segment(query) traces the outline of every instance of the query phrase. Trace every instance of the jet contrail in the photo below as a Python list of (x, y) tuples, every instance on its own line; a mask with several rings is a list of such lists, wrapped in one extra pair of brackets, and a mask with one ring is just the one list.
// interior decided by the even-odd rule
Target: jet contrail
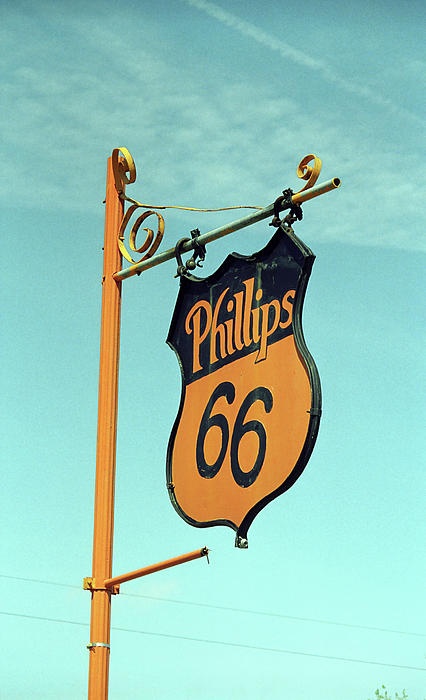
[(294, 62), (314, 70), (327, 70), (325, 64), (310, 57), (301, 51), (273, 37), (269, 34), (259, 29), (257, 26), (242, 19), (213, 3), (208, 0), (184, 0), (188, 4), (202, 11), (226, 25), (236, 30), (241, 34), (253, 39), (258, 43), (263, 45), (274, 51), (278, 51), (283, 57), (291, 59)]
[(340, 77), (323, 61), (315, 59), (298, 49), (279, 39), (275, 38), (255, 25), (240, 18), (209, 0), (182, 0), (189, 5), (204, 12), (224, 25), (234, 29), (241, 34), (278, 53), (284, 58), (289, 60), (320, 75), (326, 81), (352, 94), (365, 99), (371, 103), (384, 108), (402, 117), (411, 119), (423, 125), (423, 120), (389, 99), (380, 95), (369, 87)]

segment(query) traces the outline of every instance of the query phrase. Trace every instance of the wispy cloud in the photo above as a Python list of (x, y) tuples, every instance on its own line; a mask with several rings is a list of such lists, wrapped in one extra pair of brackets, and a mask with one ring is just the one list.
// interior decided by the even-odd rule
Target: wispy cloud
[(222, 8), (209, 0), (182, 0), (187, 4), (205, 13), (219, 22), (234, 29), (240, 34), (281, 55), (281, 57), (317, 74), (318, 77), (348, 93), (365, 100), (371, 104), (383, 108), (415, 123), (424, 124), (424, 119), (397, 104), (391, 99), (381, 94), (364, 83), (357, 82), (339, 75), (335, 68), (284, 41), (275, 37), (271, 33), (267, 33), (254, 24), (249, 22)]
[[(3, 169), (4, 182), (0, 197), (5, 207), (18, 198), (20, 205), (45, 208), (55, 202), (55, 207), (69, 211), (96, 211), (104, 196), (105, 158), (114, 146), (128, 146), (136, 159), (138, 178), (128, 195), (143, 201), (205, 207), (245, 204), (268, 205), (285, 187), (300, 188), (295, 172), (299, 160), (310, 151), (318, 154), (324, 162), (323, 179), (339, 175), (344, 183), (340, 191), (306, 206), (306, 221), (315, 220), (315, 240), (332, 240), (424, 250), (424, 241), (415, 225), (421, 185), (411, 180), (417, 168), (416, 153), (407, 151), (401, 160), (399, 143), (390, 140), (384, 146), (361, 124), (344, 122), (338, 115), (331, 121), (320, 109), (314, 116), (300, 105), (303, 95), (279, 95), (273, 87), (252, 75), (251, 81), (223, 80), (213, 61), (210, 73), (195, 81), (192, 61), (183, 61), (176, 72), (167, 57), (152, 52), (152, 43), (135, 41), (130, 55), (124, 38), (110, 25), (99, 25), (67, 16), (59, 27), (65, 51), (43, 29), (43, 21), (38, 23), (38, 51), (23, 48), (17, 61), (13, 48), (20, 40), (18, 19), (4, 38), (5, 54), (9, 61), (3, 88), (4, 108), (1, 112), (3, 163), (9, 163), (12, 152), (14, 171)], [(278, 42), (275, 46), (290, 59), (314, 73), (327, 75), (326, 65)], [(203, 217), (196, 225), (214, 228), (218, 218)], [(203, 0), (186, 0), (196, 6), (218, 7)], [(244, 32), (251, 37), (255, 28), (243, 21)], [(225, 12), (227, 24), (241, 21)], [(159, 27), (150, 26), (154, 39)], [(263, 41), (270, 42), (270, 37), (260, 33)]]

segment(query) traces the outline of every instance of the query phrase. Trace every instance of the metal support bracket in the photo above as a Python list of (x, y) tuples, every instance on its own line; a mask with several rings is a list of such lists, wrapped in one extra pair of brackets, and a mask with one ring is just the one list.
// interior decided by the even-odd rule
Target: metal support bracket
[[(335, 177), (320, 184), (316, 184), (321, 168), (321, 159), (310, 153), (302, 159), (296, 171), (299, 178), (307, 181), (304, 187), (293, 194), (292, 190), (288, 189), (273, 203), (264, 208), (254, 207), (256, 211), (242, 218), (199, 235), (198, 229), (191, 233), (192, 238), (181, 239), (178, 251), (174, 247), (160, 253), (156, 253), (164, 233), (164, 219), (154, 206), (142, 204), (126, 196), (122, 198), (132, 203), (123, 218), (118, 238), (118, 245), (123, 256), (132, 264), (125, 269), (119, 269), (113, 275), (113, 279), (117, 282), (139, 274), (144, 271), (177, 257), (177, 253), (181, 254), (192, 251), (195, 253), (188, 262), (188, 266), (180, 259), (177, 277), (200, 265), (196, 258), (203, 261), (205, 254), (200, 247), (231, 233), (273, 216), (272, 225), (276, 227), (282, 225), (278, 214), (285, 209), (290, 209), (290, 215), (297, 217), (292, 220), (301, 219), (300, 204), (339, 187), (341, 183), (339, 178)], [(115, 177), (119, 180), (121, 192), (126, 183), (135, 182), (136, 173), (133, 160), (126, 149), (121, 148), (125, 163), (119, 169), (115, 158)], [(158, 222), (158, 230), (155, 238), (152, 229), (146, 228), (147, 238), (142, 246), (136, 246), (136, 235), (143, 221), (150, 215), (156, 215)], [(149, 209), (137, 219), (130, 232), (129, 246), (132, 251), (143, 255), (138, 263), (134, 260), (124, 244), (124, 232), (133, 213), (140, 207)], [(187, 208), (194, 211), (214, 211), (194, 209)], [(166, 205), (156, 208), (167, 209)], [(124, 172), (130, 172), (128, 179)], [(186, 207), (170, 207), (186, 209)]]
[(175, 557), (171, 559), (156, 563), (131, 572), (110, 578), (104, 581), (104, 587), (109, 591), (114, 592), (114, 588), (119, 588), (120, 584), (178, 565), (192, 561), (199, 558), (206, 557), (208, 561), (208, 555), (209, 551), (207, 547), (203, 547), (203, 548)]
[(113, 595), (119, 594), (120, 590), (120, 585), (118, 584), (110, 586), (106, 586), (104, 581), (103, 585), (99, 585), (97, 581), (92, 577), (85, 577), (83, 580), (83, 589), (88, 590), (92, 592), (99, 591), (107, 591)]

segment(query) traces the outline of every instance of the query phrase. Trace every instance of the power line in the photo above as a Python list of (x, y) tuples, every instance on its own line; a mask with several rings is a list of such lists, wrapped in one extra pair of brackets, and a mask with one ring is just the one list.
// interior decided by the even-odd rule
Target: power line
[[(178, 635), (117, 627), (111, 627), (112, 631), (131, 633), (177, 640), (208, 644), (219, 646), (238, 648), (249, 650), (291, 655), (295, 655), (326, 660), (372, 665), (407, 670), (426, 672), (426, 668), (420, 667), (382, 662), (363, 659), (358, 659), (328, 655), (271, 647), (267, 647), (217, 640)], [(0, 611), (1, 615), (54, 623), (75, 625), (88, 628), (90, 624), (75, 621), (32, 615)]]
[(75, 589), (79, 589), (80, 587), (75, 585), (45, 580), (39, 579), (35, 579), (26, 577), (12, 576), (13, 575), (0, 574), (0, 577), (25, 582), (41, 584), (49, 585), (59, 587), (70, 588)]
[(350, 623), (346, 623), (316, 618), (287, 615), (286, 614), (248, 609), (223, 606), (206, 603), (193, 602), (141, 594), (135, 594), (123, 593), (122, 595), (128, 597), (143, 598), (179, 604), (188, 605), (225, 611), (286, 619), (296, 621), (309, 622), (319, 624), (323, 624), (358, 629), (411, 636), (426, 637), (426, 634), (378, 627), (361, 625)]
[[(336, 626), (355, 629), (418, 637), (426, 637), (426, 633), (399, 630), (374, 626), (368, 626), (351, 623), (347, 623), (323, 619), (288, 615), (280, 613), (271, 612), (217, 605), (208, 603), (203, 603), (142, 594), (121, 593), (122, 596), (146, 599), (175, 604), (185, 605), (245, 614), (249, 614), (267, 617), (271, 617), (296, 621)], [(0, 578), (7, 578), (26, 582), (42, 584), (75, 589), (81, 589), (74, 585), (44, 580), (0, 574)]]
[(39, 616), (32, 615), (19, 613), (15, 613), (4, 611), (0, 611), (0, 615), (40, 621), (64, 624), (68, 624), (78, 626), (89, 627), (89, 623), (86, 623), (69, 620)]
[(223, 646), (241, 648), (249, 650), (261, 651), (275, 653), (297, 655), (306, 657), (345, 662), (368, 664), (408, 670), (413, 670), (426, 672), (426, 668), (405, 665), (393, 664), (385, 662), (381, 662), (362, 659), (357, 659), (328, 655), (284, 649), (272, 647), (267, 647), (215, 640), (190, 637), (181, 635), (174, 635), (155, 632), (148, 632), (123, 628), (112, 628), (116, 631), (143, 634), (180, 640), (191, 641), (202, 643), (213, 644)]

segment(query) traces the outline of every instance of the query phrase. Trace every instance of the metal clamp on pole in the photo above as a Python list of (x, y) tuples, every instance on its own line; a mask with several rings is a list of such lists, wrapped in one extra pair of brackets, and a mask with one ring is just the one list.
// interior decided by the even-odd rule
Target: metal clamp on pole
[(110, 645), (109, 643), (97, 642), (92, 642), (86, 645), (87, 649), (92, 650), (97, 647), (105, 648), (110, 650)]

